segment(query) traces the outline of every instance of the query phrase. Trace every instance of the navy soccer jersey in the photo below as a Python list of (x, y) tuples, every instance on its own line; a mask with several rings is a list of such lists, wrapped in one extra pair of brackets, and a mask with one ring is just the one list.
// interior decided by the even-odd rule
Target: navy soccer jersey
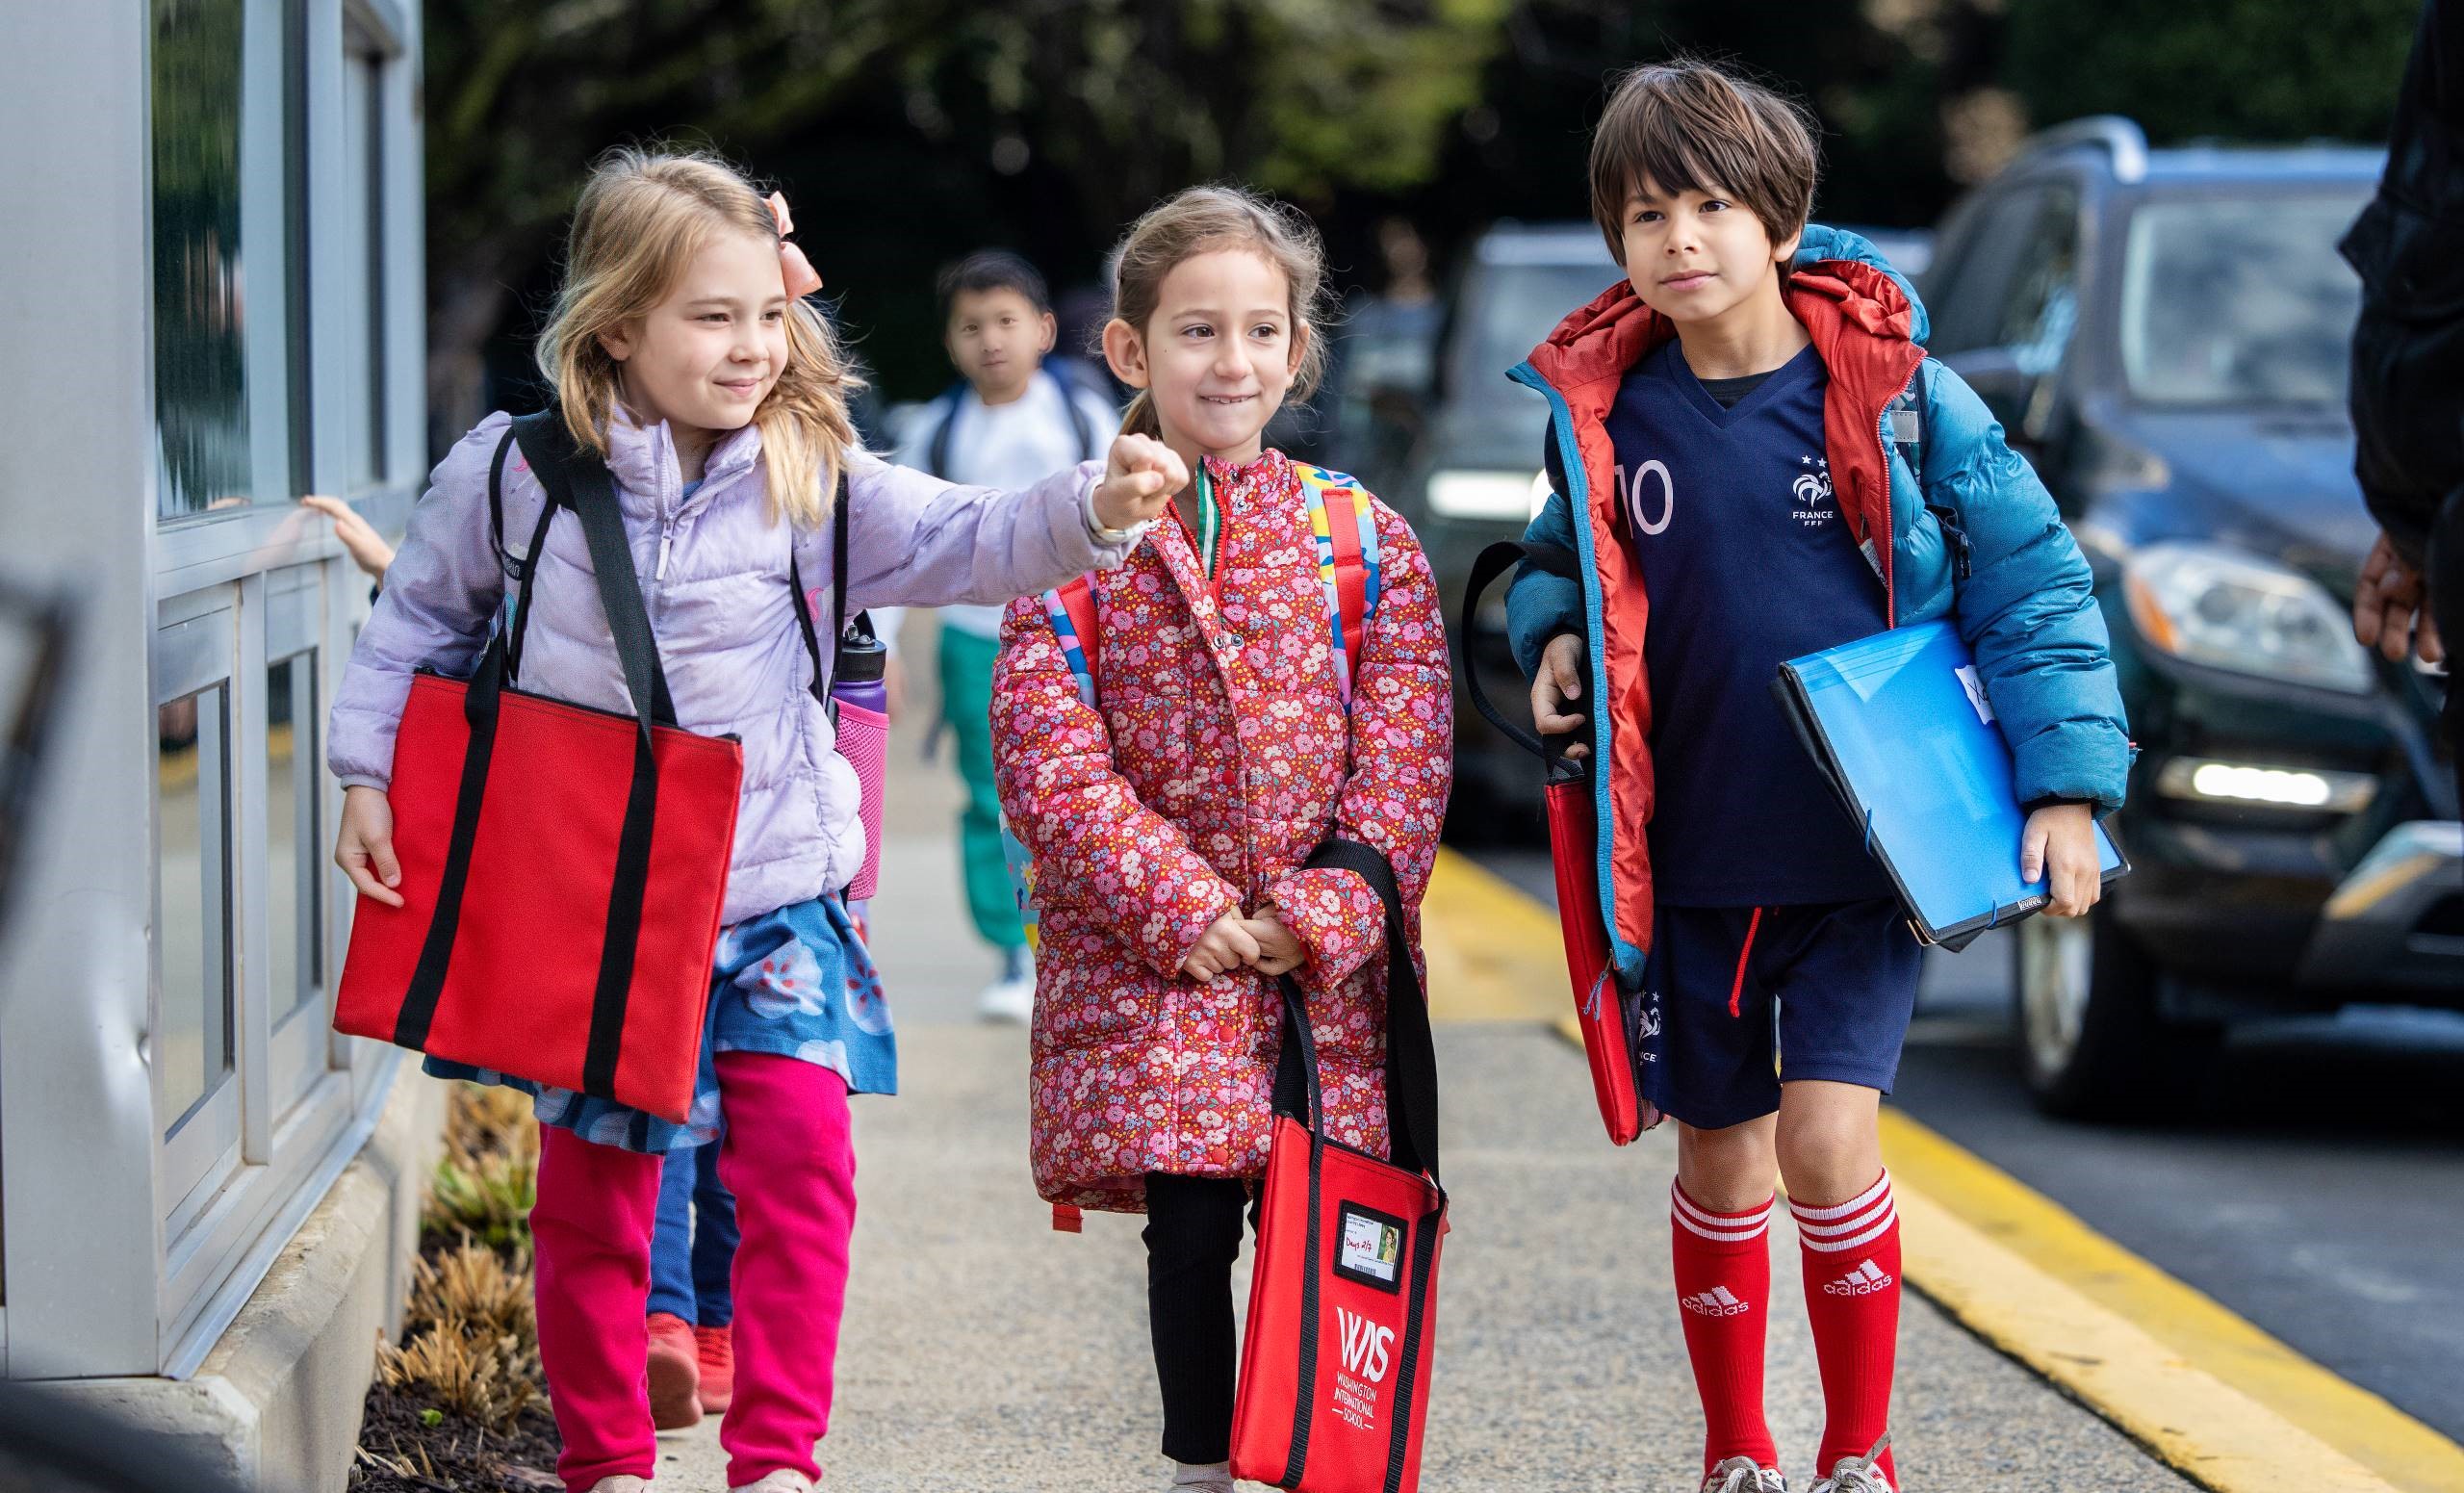
[(1845, 902), (1895, 894), (1786, 721), (1771, 691), (1781, 662), (1884, 630), (1885, 595), (1832, 488), (1822, 429), (1828, 373), (1810, 346), (1726, 408), (1692, 373), (1674, 340), (1656, 349), (1628, 373), (1605, 423), (1615, 454), (1620, 526), (1635, 556), (1650, 604), (1644, 649), (1654, 701), (1656, 806), (1650, 835), (1657, 901), (1676, 906), (1711, 907)]

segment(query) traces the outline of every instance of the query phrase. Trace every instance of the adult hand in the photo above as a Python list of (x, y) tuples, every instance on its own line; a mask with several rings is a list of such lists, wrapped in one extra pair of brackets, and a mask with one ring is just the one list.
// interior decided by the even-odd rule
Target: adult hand
[[(1530, 701), (1536, 732), (1544, 735), (1572, 733), (1582, 725), (1587, 717), (1566, 709), (1569, 703), (1580, 697), (1584, 641), (1577, 634), (1560, 634), (1548, 644), (1530, 688)], [(1578, 743), (1567, 746), (1566, 757), (1578, 759), (1588, 754), (1588, 745)]]
[(1257, 940), (1247, 930), (1245, 920), (1236, 909), (1223, 913), (1200, 939), (1182, 964), (1181, 972), (1203, 984), (1233, 968), (1255, 962), (1260, 952)]
[(332, 522), (335, 534), (359, 568), (380, 585), (396, 552), (365, 519), (342, 500), (330, 496), (311, 495), (300, 499), (303, 505), (327, 516)]
[(2030, 814), (2023, 831), (2020, 870), (2024, 881), (2047, 878), (2050, 901), (2045, 911), (2054, 916), (2081, 916), (2101, 898), (2101, 871), (2092, 807), (2082, 803), (2046, 806)]
[(1192, 480), (1184, 460), (1160, 439), (1127, 432), (1116, 437), (1110, 450), (1106, 473), (1093, 493), (1092, 503), (1098, 523), (1109, 529), (1123, 529), (1160, 517), (1172, 496)]
[(2400, 661), (2410, 648), (2426, 663), (2438, 663), (2444, 659), (2443, 642), (2427, 605), (2422, 575), (2400, 556), (2382, 531), (2366, 559), (2352, 606), (2355, 637), (2366, 648), (2375, 647), (2389, 661)]
[(402, 908), (404, 900), (394, 888), (400, 882), (400, 869), (392, 843), (394, 819), (387, 795), (380, 789), (364, 785), (346, 786), (334, 858), (361, 894), (390, 907)]
[(1260, 952), (1251, 965), (1259, 973), (1270, 977), (1280, 976), (1299, 966), (1306, 960), (1307, 952), (1297, 937), (1281, 919), (1278, 912), (1271, 904), (1260, 908), (1256, 916), (1242, 924), (1256, 943)]

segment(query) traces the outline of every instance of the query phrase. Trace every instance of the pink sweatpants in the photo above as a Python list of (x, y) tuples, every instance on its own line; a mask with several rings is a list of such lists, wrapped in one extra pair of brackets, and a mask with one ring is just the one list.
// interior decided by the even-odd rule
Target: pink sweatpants
[[(827, 1431), (855, 1209), (855, 1162), (844, 1081), (820, 1066), (774, 1055), (725, 1052), (716, 1059), (726, 1127), (720, 1176), (735, 1197), (742, 1242), (733, 1267), (735, 1389), (719, 1436), (731, 1458), (728, 1483), (738, 1487), (783, 1468), (819, 1479), (813, 1446)], [(646, 1304), (660, 1158), (591, 1144), (561, 1128), (543, 1127), (537, 1199), (532, 1215), (540, 1348), (563, 1447), (557, 1475), (577, 1493), (612, 1475), (654, 1476), (656, 1453), (648, 1399)]]

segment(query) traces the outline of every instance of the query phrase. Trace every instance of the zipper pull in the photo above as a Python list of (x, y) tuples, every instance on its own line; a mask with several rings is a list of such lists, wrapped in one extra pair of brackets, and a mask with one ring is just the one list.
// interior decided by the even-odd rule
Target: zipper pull
[(663, 581), (671, 550), (673, 535), (672, 527), (662, 529), (657, 558), (654, 570), (654, 579)]

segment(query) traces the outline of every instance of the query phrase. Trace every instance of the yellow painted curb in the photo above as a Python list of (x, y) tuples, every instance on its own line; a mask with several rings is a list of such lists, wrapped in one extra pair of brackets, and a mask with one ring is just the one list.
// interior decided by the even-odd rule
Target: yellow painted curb
[(1555, 915), (1518, 888), (1463, 856), (1441, 848), (1422, 908), (1423, 940), (1432, 1020), (1530, 1022), (1551, 1019), (1569, 1006), (1565, 968)]
[(1900, 1210), (1910, 1223), (1901, 1239), (1908, 1280), (1978, 1335), (2040, 1373), (2208, 1488), (2230, 1493), (2464, 1493), (2464, 1447), (2298, 1353), (2217, 1302), (2105, 1238), (2050, 1200), (1896, 1110), (1883, 1111), (1883, 1140)]

